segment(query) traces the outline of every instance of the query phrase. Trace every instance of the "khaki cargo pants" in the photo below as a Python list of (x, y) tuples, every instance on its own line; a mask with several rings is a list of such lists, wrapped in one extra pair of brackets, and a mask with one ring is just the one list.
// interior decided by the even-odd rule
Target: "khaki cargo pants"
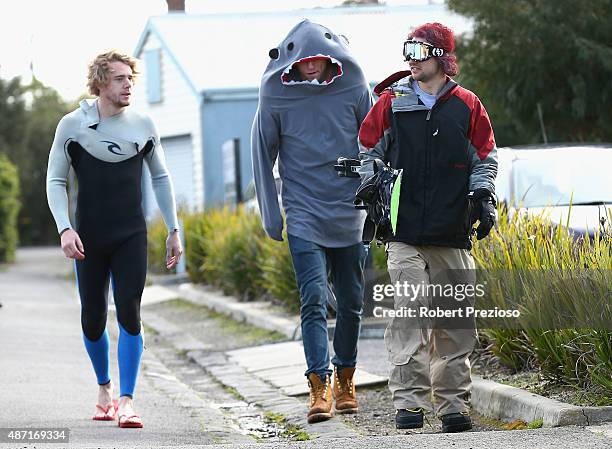
[[(432, 399), (437, 416), (468, 411), (471, 386), (471, 377), (469, 357), (477, 340), (474, 319), (464, 319), (459, 322), (445, 319), (417, 318), (397, 317), (392, 318), (385, 332), (385, 341), (392, 367), (389, 378), (389, 386), (396, 409), (422, 408), (427, 411), (433, 410)], [(475, 284), (474, 262), (470, 253), (463, 249), (429, 246), (414, 246), (399, 242), (389, 242), (387, 246), (389, 274), (393, 285), (427, 285), (467, 283)], [(422, 306), (429, 308), (443, 300), (430, 291), (409, 295), (404, 290), (402, 294), (394, 293), (395, 311), (405, 308), (417, 309)], [(473, 296), (462, 303), (466, 306), (474, 306)]]

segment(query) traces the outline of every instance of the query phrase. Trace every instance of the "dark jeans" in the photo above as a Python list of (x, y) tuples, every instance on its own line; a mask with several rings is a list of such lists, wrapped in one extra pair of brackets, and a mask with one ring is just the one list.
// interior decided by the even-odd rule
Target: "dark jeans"
[(363, 273), (366, 256), (366, 250), (362, 243), (347, 247), (335, 248), (323, 247), (313, 242), (289, 235), (288, 241), (301, 299), (301, 330), (307, 366), (306, 376), (312, 372), (322, 376), (330, 374), (327, 323), (328, 276), (331, 281), (337, 301), (336, 326), (333, 339), (334, 355), (332, 363), (340, 368), (356, 366), (357, 344), (360, 328), (364, 291), (364, 278)]

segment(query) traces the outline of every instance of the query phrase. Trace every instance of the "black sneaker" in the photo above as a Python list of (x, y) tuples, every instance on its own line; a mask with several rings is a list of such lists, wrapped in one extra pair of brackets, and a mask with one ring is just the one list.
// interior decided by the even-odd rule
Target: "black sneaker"
[(422, 408), (417, 408), (413, 409), (397, 409), (396, 411), (395, 420), (397, 429), (414, 429), (423, 427), (423, 420), (424, 414)]
[(454, 413), (445, 415), (441, 417), (442, 423), (442, 431), (446, 433), (451, 433), (460, 432), (472, 429), (472, 424), (470, 416), (466, 411), (461, 413)]

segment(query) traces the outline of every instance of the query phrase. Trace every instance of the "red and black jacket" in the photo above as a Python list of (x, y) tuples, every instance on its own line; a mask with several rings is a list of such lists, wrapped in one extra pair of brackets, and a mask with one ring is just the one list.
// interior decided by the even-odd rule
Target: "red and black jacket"
[(408, 70), (392, 75), (375, 88), (375, 93), (380, 97), (363, 122), (359, 134), (360, 156), (362, 160), (382, 159), (396, 169), (403, 169), (401, 192), (396, 234), (389, 241), (399, 241), (415, 245), (433, 245), (467, 249), (471, 248), (468, 194), (470, 190), (485, 189), (493, 195), (497, 166), (496, 146), (490, 120), (484, 107), (476, 95), (448, 78), (432, 109), (428, 109), (418, 98), (412, 87), (412, 79)]

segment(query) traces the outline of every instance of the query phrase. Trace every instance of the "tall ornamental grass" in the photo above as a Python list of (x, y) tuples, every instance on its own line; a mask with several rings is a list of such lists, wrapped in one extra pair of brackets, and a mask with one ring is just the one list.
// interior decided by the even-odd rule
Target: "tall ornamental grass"
[[(514, 328), (479, 326), (481, 334), (492, 352), (506, 365), (517, 370), (537, 367), (544, 377), (582, 387), (594, 387), (610, 397), (612, 393), (612, 333), (609, 326), (612, 321), (611, 291), (612, 245), (609, 236), (599, 236), (595, 240), (573, 238), (563, 226), (554, 226), (544, 217), (529, 217), (511, 216), (500, 207), (498, 228), (488, 238), (475, 243), (473, 252), (480, 274), (490, 281), (490, 295), (493, 305), (503, 308), (513, 305), (520, 307), (522, 318)], [(182, 215), (185, 235), (185, 254), (188, 272), (192, 281), (212, 284), (245, 301), (260, 297), (271, 297), (293, 313), (299, 311), (299, 297), (287, 242), (276, 242), (265, 236), (258, 216), (241, 208), (234, 210), (224, 208)], [(153, 224), (150, 228), (149, 262), (165, 253), (165, 227)], [(384, 247), (373, 247), (373, 265), (382, 271), (386, 268)]]
[(219, 210), (211, 210), (207, 212), (208, 217), (204, 224), (204, 235), (208, 237), (202, 243), (205, 255), (202, 265), (202, 269), (207, 275), (208, 280), (219, 287), (227, 294), (231, 294), (246, 300), (255, 299), (263, 293), (259, 280), (262, 278), (262, 269), (259, 261), (264, 233), (258, 217), (240, 207), (233, 211), (227, 208)]
[(287, 237), (285, 233), (283, 242), (278, 242), (268, 238), (265, 239), (260, 256), (260, 262), (262, 269), (262, 278), (259, 283), (265, 291), (273, 298), (282, 303), (287, 310), (294, 313), (300, 312), (300, 298), (287, 240)]
[(168, 273), (165, 263), (166, 257), (166, 241), (168, 234), (168, 230), (161, 217), (147, 224), (147, 264), (150, 271), (157, 274)]
[[(241, 300), (247, 301), (263, 297), (274, 300), (290, 312), (299, 311), (300, 302), (286, 236), (283, 242), (277, 242), (268, 238), (264, 232), (258, 215), (239, 207), (235, 209), (210, 209), (200, 213), (181, 213), (185, 243), (184, 254), (187, 272), (192, 282), (210, 284), (222, 289), (224, 293), (235, 296)], [(149, 269), (155, 272), (166, 272), (164, 265), (166, 230), (160, 217), (148, 225), (149, 239), (148, 251)]]
[(522, 317), (517, 328), (500, 328), (480, 329), (488, 341), (490, 349), (508, 366), (517, 370), (536, 367), (546, 378), (583, 387), (599, 387), (608, 397), (612, 392), (612, 332), (610, 328), (612, 321), (612, 243), (609, 235), (598, 234), (594, 239), (573, 237), (564, 226), (554, 225), (543, 215), (529, 218), (517, 214), (509, 215), (506, 209), (500, 207), (498, 228), (492, 231), (489, 238), (476, 242), (472, 251), (479, 269), (487, 280), (494, 280), (491, 290), (494, 305), (503, 308), (509, 304), (519, 305)]

